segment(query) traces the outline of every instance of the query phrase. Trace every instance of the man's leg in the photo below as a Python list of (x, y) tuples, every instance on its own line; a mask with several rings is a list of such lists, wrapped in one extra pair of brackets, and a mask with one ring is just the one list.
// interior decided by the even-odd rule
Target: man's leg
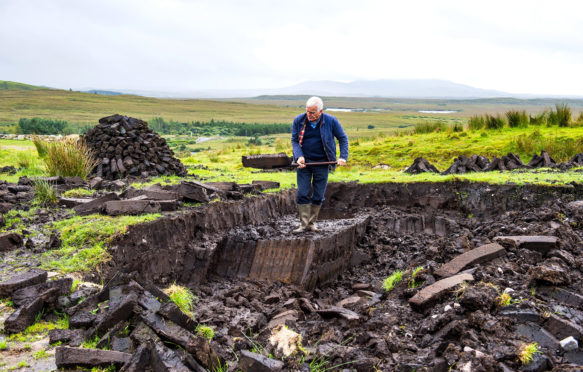
[(307, 229), (315, 232), (319, 231), (315, 224), (319, 214), (321, 206), (324, 200), (324, 196), (327, 184), (328, 176), (328, 166), (318, 166), (314, 168), (313, 177), (313, 191), (311, 201), (310, 215), (308, 223)]
[(310, 212), (310, 198), (309, 196), (311, 188), (312, 170), (308, 168), (304, 168), (300, 169), (298, 167), (297, 172), (297, 203), (300, 222), (300, 227), (292, 231), (295, 233), (299, 233), (304, 232), (309, 222)]

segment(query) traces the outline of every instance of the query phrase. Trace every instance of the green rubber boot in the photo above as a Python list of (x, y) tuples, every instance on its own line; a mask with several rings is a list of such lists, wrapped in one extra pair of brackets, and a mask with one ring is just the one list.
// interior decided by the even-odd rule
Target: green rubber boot
[(318, 205), (311, 204), (310, 213), (308, 224), (306, 229), (313, 232), (319, 232), (319, 229), (316, 227), (315, 222), (317, 221), (318, 217), (321, 207), (322, 206)]
[(299, 214), (300, 224), (299, 228), (298, 228), (292, 231), (295, 233), (301, 233), (305, 231), (308, 225), (310, 217), (310, 204), (299, 204), (297, 205)]

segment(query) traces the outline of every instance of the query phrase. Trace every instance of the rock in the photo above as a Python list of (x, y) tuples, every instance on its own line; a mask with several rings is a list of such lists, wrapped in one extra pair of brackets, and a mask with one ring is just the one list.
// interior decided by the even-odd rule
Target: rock
[(538, 313), (534, 310), (526, 309), (502, 309), (498, 314), (502, 316), (506, 316), (514, 319), (518, 322), (523, 323), (529, 322), (537, 324), (541, 324), (542, 320)]
[(136, 350), (133, 354), (131, 358), (120, 370), (120, 372), (141, 372), (145, 371), (150, 364), (150, 358), (151, 352), (149, 348), (148, 344), (141, 344)]
[(167, 347), (161, 343), (157, 343), (152, 346), (150, 360), (154, 371), (160, 372), (189, 371), (189, 368), (184, 365), (180, 357), (172, 350)]
[(552, 262), (546, 262), (542, 265), (534, 266), (529, 269), (528, 273), (532, 281), (540, 283), (555, 285), (565, 285), (570, 283), (569, 277), (567, 271), (560, 265), (556, 263)]
[(24, 242), (22, 236), (16, 233), (5, 233), (0, 235), (0, 252), (8, 251), (20, 248), (22, 247)]
[[(196, 360), (205, 368), (212, 369), (220, 359), (211, 347), (209, 342), (202, 337), (196, 336), (172, 322), (165, 320), (157, 315), (152, 313), (149, 313), (140, 315), (141, 320), (153, 330), (163, 339), (167, 340), (181, 346), (187, 351), (195, 356)], [(225, 362), (221, 361), (221, 364)]]
[(190, 317), (181, 311), (178, 307), (174, 302), (167, 302), (162, 305), (158, 311), (158, 314), (162, 315), (165, 318), (175, 323), (183, 328), (191, 331), (195, 330), (197, 325), (195, 321)]
[(178, 185), (173, 187), (174, 191), (182, 197), (185, 202), (202, 203), (206, 203), (210, 200), (207, 194), (206, 189), (196, 184), (189, 182), (183, 182)]
[(528, 364), (521, 367), (519, 371), (526, 372), (540, 372), (547, 371), (552, 369), (552, 363), (550, 359), (544, 354), (540, 353), (533, 354), (533, 361)]
[(559, 341), (549, 332), (547, 330), (536, 324), (528, 322), (516, 325), (516, 333), (520, 335), (525, 336), (528, 340), (532, 340), (536, 342), (541, 346), (549, 349), (550, 350), (557, 350), (559, 347)]
[(89, 187), (92, 189), (99, 189), (103, 183), (103, 179), (100, 177), (93, 177), (89, 182)]
[(414, 160), (413, 164), (405, 169), (405, 172), (411, 174), (417, 174), (426, 172), (439, 173), (439, 170), (428, 161), (421, 157), (419, 157)]
[(267, 325), (267, 328), (270, 329), (278, 327), (282, 325), (285, 325), (289, 323), (294, 324), (298, 320), (299, 316), (298, 311), (294, 310), (288, 310), (278, 314), (273, 317)]
[(560, 341), (560, 345), (563, 350), (568, 352), (569, 351), (573, 351), (578, 349), (578, 343), (576, 339), (572, 336), (568, 336), (570, 337), (565, 338)]
[(79, 346), (85, 341), (86, 331), (81, 329), (53, 329), (49, 331), (49, 344), (53, 344), (59, 342), (63, 344), (75, 347)]
[(58, 369), (67, 368), (84, 367), (88, 368), (99, 367), (109, 367), (111, 364), (118, 368), (122, 367), (126, 363), (130, 360), (132, 356), (131, 354), (107, 350), (106, 350), (66, 347), (58, 346), (55, 351), (55, 361)]
[(155, 201), (143, 200), (119, 200), (115, 201), (109, 201), (104, 203), (104, 207), (105, 213), (112, 216), (125, 215), (137, 215), (151, 213), (159, 213), (161, 209), (160, 203)]
[(583, 309), (583, 295), (557, 287), (542, 286), (536, 288), (536, 296), (542, 295), (543, 296), (549, 297), (563, 304), (574, 307), (579, 309)]
[(59, 197), (59, 201), (58, 204), (64, 207), (69, 208), (75, 208), (76, 206), (90, 202), (92, 199), (75, 198)]
[(554, 314), (550, 314), (550, 315), (543, 324), (543, 327), (554, 335), (557, 339), (563, 339), (572, 336), (579, 340), (583, 340), (583, 329), (581, 326), (570, 321), (562, 318)]
[(101, 213), (104, 208), (104, 204), (109, 201), (119, 200), (119, 196), (115, 193), (109, 193), (105, 195), (96, 199), (94, 199), (86, 203), (78, 205), (74, 209), (76, 213), (82, 216), (97, 213)]
[(280, 183), (275, 181), (269, 181), (253, 180), (252, 183), (252, 185), (258, 185), (262, 187), (263, 189), (264, 190), (269, 189), (273, 189), (280, 188)]
[[(70, 293), (73, 280), (72, 278), (66, 277), (26, 287), (14, 291), (11, 297), (15, 305), (20, 306), (38, 297), (44, 297), (47, 295), (46, 291), (53, 288), (57, 288), (56, 296), (62, 296)], [(45, 297), (45, 301), (49, 300)]]
[(558, 240), (557, 237), (551, 236), (499, 236), (494, 238), (495, 241), (501, 243), (508, 243), (513, 245), (519, 248), (523, 248), (539, 252), (544, 255), (557, 247)]
[(14, 276), (7, 280), (0, 282), (0, 298), (7, 297), (11, 296), (13, 292), (21, 288), (45, 282), (47, 279), (47, 272), (42, 270), (35, 269), (25, 273)]
[(461, 273), (436, 282), (429, 286), (424, 288), (411, 298), (409, 300), (409, 304), (415, 309), (420, 311), (425, 309), (435, 303), (443, 296), (464, 282), (470, 282), (474, 280), (473, 276), (471, 274)]
[(505, 249), (500, 245), (495, 243), (487, 244), (471, 250), (456, 257), (438, 269), (434, 274), (440, 277), (447, 277), (456, 274), (466, 268), (481, 263), (486, 262), (505, 255), (506, 253)]
[(476, 286), (468, 286), (459, 300), (460, 304), (470, 311), (481, 310), (488, 312), (495, 306), (495, 301), (497, 293), (496, 289), (491, 286), (483, 285), (478, 285)]
[(239, 359), (239, 363), (238, 367), (244, 372), (277, 372), (282, 370), (284, 366), (284, 363), (278, 360), (268, 358), (260, 354), (253, 353), (246, 350), (241, 350), (241, 356)]
[(358, 314), (353, 311), (336, 306), (332, 306), (327, 308), (319, 310), (316, 310), (316, 312), (324, 317), (339, 317), (351, 321), (358, 321), (360, 318)]
[(9, 333), (18, 333), (23, 331), (29, 326), (33, 324), (37, 315), (42, 311), (44, 304), (43, 298), (37, 298), (32, 301), (20, 307), (16, 310), (5, 320), (4, 325), (4, 330)]

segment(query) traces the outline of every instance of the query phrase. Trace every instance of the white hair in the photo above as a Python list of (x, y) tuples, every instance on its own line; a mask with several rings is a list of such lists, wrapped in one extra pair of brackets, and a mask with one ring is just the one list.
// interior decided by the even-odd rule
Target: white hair
[(317, 106), (318, 111), (322, 111), (324, 106), (322, 99), (318, 97), (314, 96), (310, 98), (309, 98), (306, 103), (306, 108), (314, 106)]

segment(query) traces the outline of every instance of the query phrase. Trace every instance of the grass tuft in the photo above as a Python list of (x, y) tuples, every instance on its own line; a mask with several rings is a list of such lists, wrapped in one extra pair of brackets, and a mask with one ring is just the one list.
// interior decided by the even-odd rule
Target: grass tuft
[(177, 306), (186, 314), (192, 317), (193, 315), (193, 306), (194, 302), (197, 298), (188, 288), (178, 285), (174, 283), (169, 287), (164, 290), (164, 291)]
[(48, 143), (48, 150), (47, 155), (44, 159), (48, 172), (50, 176), (66, 176), (73, 177), (77, 176), (85, 180), (97, 164), (89, 147), (81, 140), (67, 138), (56, 142)]
[(535, 343), (525, 344), (521, 345), (521, 346), (518, 352), (518, 357), (522, 365), (526, 365), (530, 363), (534, 360), (534, 355), (537, 354), (541, 353), (538, 343), (534, 342)]
[(197, 334), (203, 337), (209, 341), (209, 342), (214, 338), (215, 334), (214, 330), (210, 327), (205, 325), (200, 325), (200, 324), (196, 327), (195, 331)]
[(416, 288), (422, 285), (425, 282), (421, 281), (417, 282), (416, 278), (422, 271), (423, 273), (423, 266), (419, 266), (414, 269), (413, 270), (411, 274), (411, 278), (408, 284), (409, 288)]
[(47, 181), (38, 179), (33, 181), (34, 186), (35, 196), (34, 202), (43, 207), (51, 206), (57, 204), (58, 200), (57, 192), (55, 188)]
[(496, 302), (498, 306), (503, 307), (509, 306), (512, 302), (512, 297), (507, 293), (502, 293), (496, 298)]
[(390, 291), (402, 280), (404, 272), (400, 270), (397, 270), (383, 281), (383, 288), (388, 292)]

